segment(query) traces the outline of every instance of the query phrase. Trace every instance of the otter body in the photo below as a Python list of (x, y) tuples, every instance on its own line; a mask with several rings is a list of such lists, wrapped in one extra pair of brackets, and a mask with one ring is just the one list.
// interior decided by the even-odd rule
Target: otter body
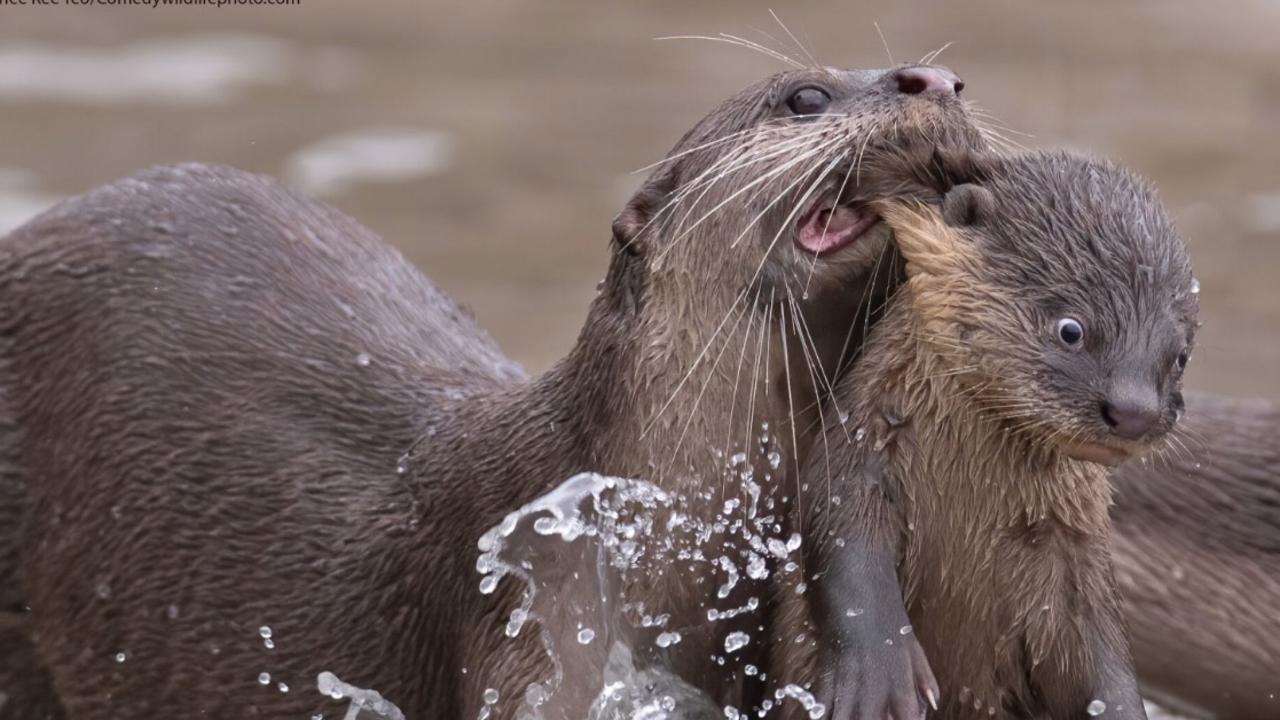
[(1221, 720), (1267, 720), (1280, 716), (1280, 528), (1280, 407), (1269, 403), (1188, 392), (1186, 417), (1179, 424), (1183, 445), (1145, 463), (1129, 462), (1114, 471), (1114, 557), (1132, 637), (1132, 648), (1143, 692), (1166, 706)]
[(1111, 562), (1110, 490), (1102, 461), (1115, 462), (1165, 437), (1180, 411), (1179, 381), (1194, 331), (1195, 304), (1189, 262), (1165, 214), (1145, 185), (1115, 167), (1062, 155), (1032, 155), (973, 164), (976, 181), (948, 191), (941, 220), (935, 210), (885, 210), (906, 263), (907, 280), (872, 333), (863, 358), (836, 389), (828, 417), (845, 421), (826, 433), (832, 459), (812, 458), (802, 480), (808, 491), (806, 574), (818, 577), (808, 596), (814, 639), (790, 652), (809, 653), (806, 681), (818, 684), (835, 718), (914, 718), (932, 704), (943, 718), (1077, 718), (1106, 711), (1106, 717), (1144, 718)]
[[(615, 220), (610, 267), (573, 352), (544, 375), (529, 381), (469, 318), (396, 253), (350, 219), (264, 179), (228, 169), (191, 166), (151, 170), (62, 204), (0, 241), (0, 518), (0, 572), (7, 614), (0, 631), (20, 633), (30, 658), (15, 666), (35, 697), (52, 687), (69, 718), (302, 717), (337, 709), (314, 689), (320, 671), (380, 693), (412, 718), (511, 717), (526, 709), (525, 688), (555, 672), (535, 630), (510, 639), (503, 631), (521, 589), (507, 580), (491, 595), (480, 594), (476, 542), (502, 516), (584, 470), (647, 479), (684, 500), (678, 512), (710, 521), (722, 504), (700, 491), (722, 477), (712, 449), (749, 453), (764, 502), (774, 500), (808, 451), (818, 396), (848, 359), (863, 305), (884, 290), (874, 271), (889, 232), (862, 208), (877, 180), (853, 172), (860, 159), (907, 142), (981, 144), (956, 95), (958, 80), (941, 68), (910, 67), (884, 71), (801, 70), (772, 78), (726, 102), (690, 132)], [(662, 664), (722, 704), (748, 702), (755, 691), (708, 661), (731, 624), (692, 630), (671, 649), (635, 648), (647, 663)], [(716, 590), (673, 573), (628, 586), (627, 599), (669, 614), (673, 625), (696, 627)], [(601, 679), (578, 674), (566, 679), (557, 712), (581, 718)], [(777, 461), (752, 446), (764, 426), (774, 428)], [(752, 583), (744, 582), (722, 602), (742, 605)], [(754, 647), (739, 657), (762, 664)]]

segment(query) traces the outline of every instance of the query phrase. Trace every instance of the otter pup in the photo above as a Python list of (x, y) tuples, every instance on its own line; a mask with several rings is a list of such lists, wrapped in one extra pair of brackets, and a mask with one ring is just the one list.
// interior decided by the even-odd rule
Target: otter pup
[(901, 204), (886, 206), (880, 212), (894, 229), (908, 277), (869, 339), (863, 358), (832, 394), (831, 459), (812, 457), (802, 479), (811, 497), (805, 519), (807, 573), (819, 577), (811, 594), (819, 693), (835, 719), (919, 718), (930, 705), (944, 718), (1017, 718), (1146, 717), (1135, 681), (1111, 558), (1107, 467), (1142, 452), (1170, 431), (1182, 410), (1180, 384), (1196, 328), (1197, 303), (1189, 260), (1169, 218), (1146, 183), (1114, 165), (1061, 153), (1036, 153), (1007, 159), (973, 158), (938, 210)]
[[(944, 67), (910, 66), (872, 72), (810, 67), (772, 77), (729, 99), (688, 133), (615, 219), (608, 272), (571, 353), (540, 378), (529, 380), (464, 312), (379, 239), (350, 219), (267, 179), (224, 168), (191, 165), (153, 169), (61, 204), (0, 241), (0, 518), (0, 582), (11, 627), (25, 633), (71, 718), (300, 717), (335, 711), (313, 688), (321, 671), (379, 693), (411, 718), (507, 717), (534, 711), (524, 689), (555, 672), (534, 630), (506, 638), (507, 618), (521, 598), (508, 580), (489, 596), (478, 592), (477, 540), (503, 516), (582, 471), (648, 479), (684, 501), (678, 512), (709, 523), (721, 507), (722, 457), (743, 454), (759, 482), (763, 505), (792, 483), (809, 447), (819, 398), (859, 339), (860, 305), (888, 285), (876, 262), (888, 249), (888, 231), (867, 208), (881, 180), (859, 163), (907, 143), (981, 146), (981, 137), (958, 97), (959, 79)], [(740, 618), (709, 627), (704, 606), (717, 601), (715, 585), (670, 572), (627, 591), (687, 630), (681, 644), (649, 654), (722, 704), (743, 702), (743, 675), (707, 660)], [(583, 717), (600, 678), (575, 675), (560, 689), (566, 717)], [(18, 681), (42, 678), (29, 658)], [(742, 606), (746, 581), (722, 602)], [(753, 646), (734, 658), (763, 664)], [(757, 440), (770, 427), (767, 454)]]

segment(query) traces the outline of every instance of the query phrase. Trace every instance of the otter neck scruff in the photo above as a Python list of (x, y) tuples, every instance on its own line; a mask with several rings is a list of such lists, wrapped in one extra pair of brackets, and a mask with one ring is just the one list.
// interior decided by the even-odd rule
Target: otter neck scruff
[[(369, 688), (408, 717), (582, 717), (604, 689), (603, 672), (563, 672), (537, 632), (507, 633), (526, 587), (507, 579), (481, 594), (477, 541), (510, 511), (531, 504), (584, 471), (645, 480), (672, 504), (655, 509), (656, 528), (678, 519), (715, 531), (722, 517), (753, 508), (780, 526), (822, 421), (818, 404), (858, 350), (866, 323), (895, 281), (889, 232), (871, 204), (900, 191), (896, 180), (861, 168), (879, 155), (905, 148), (979, 148), (985, 141), (958, 96), (960, 81), (944, 67), (908, 66), (876, 71), (805, 68), (772, 77), (730, 98), (695, 126), (651, 175), (614, 221), (609, 269), (572, 352), (541, 377), (529, 380), (463, 311), (381, 240), (349, 218), (262, 177), (220, 167), (188, 165), (151, 169), (62, 203), (4, 238), (0, 315), (9, 319), (0, 342), (0, 458), (17, 491), (5, 494), (0, 576), (7, 607), (31, 607), (12, 628), (23, 651), (15, 681), (46, 695), (70, 719), (191, 716), (303, 716), (334, 712), (331, 695), (305, 691), (324, 673), (326, 688)], [(757, 629), (769, 610), (758, 563), (786, 565), (788, 528), (749, 538), (730, 522), (673, 568), (621, 574), (614, 589), (621, 602), (663, 622), (630, 626), (624, 649), (637, 669), (670, 674), (722, 707), (772, 706), (775, 690), (758, 672), (767, 651)]]

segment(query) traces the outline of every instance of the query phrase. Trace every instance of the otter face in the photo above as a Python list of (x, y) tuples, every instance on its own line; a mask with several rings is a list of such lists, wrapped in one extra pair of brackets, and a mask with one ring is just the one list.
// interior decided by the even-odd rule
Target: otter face
[(865, 71), (813, 68), (779, 74), (743, 91), (705, 118), (676, 147), (615, 222), (615, 238), (647, 258), (657, 282), (666, 270), (718, 283), (729, 281), (733, 290), (799, 297), (847, 282), (850, 272), (866, 272), (885, 249), (888, 235), (865, 203), (886, 193), (882, 178), (859, 171), (880, 152), (909, 145), (981, 148), (983, 140), (958, 96), (964, 85), (949, 69), (935, 66), (907, 66), (887, 70)]
[(1196, 325), (1198, 290), (1183, 243), (1151, 188), (1137, 176), (1113, 165), (1056, 152), (991, 161), (981, 185), (956, 185), (943, 202), (943, 217), (956, 245), (952, 282), (963, 283), (967, 274), (970, 309), (952, 308), (956, 362), (976, 368), (976, 392), (1007, 425), (1072, 458), (1114, 465), (1145, 450), (1169, 433), (1184, 409), (1180, 383), (1192, 349)]
[(614, 222), (615, 265), (633, 292), (619, 306), (637, 315), (637, 385), (663, 398), (640, 434), (670, 432), (672, 444), (683, 447), (684, 437), (730, 437), (724, 456), (750, 447), (764, 425), (787, 437), (788, 468), (800, 464), (821, 420), (819, 401), (853, 353), (877, 297), (898, 278), (888, 230), (866, 206), (869, 200), (894, 194), (900, 187), (869, 161), (881, 154), (918, 146), (923, 154), (937, 146), (976, 149), (985, 141), (957, 95), (962, 86), (951, 71), (927, 65), (872, 71), (807, 68), (774, 76), (730, 98), (692, 129), (653, 173)]

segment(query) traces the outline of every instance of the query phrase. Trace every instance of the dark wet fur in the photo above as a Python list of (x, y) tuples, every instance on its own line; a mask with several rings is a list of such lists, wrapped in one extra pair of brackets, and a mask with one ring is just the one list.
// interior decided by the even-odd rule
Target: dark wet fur
[[(886, 210), (908, 265), (908, 278), (871, 334), (862, 359), (838, 386), (828, 409), (830, 466), (812, 460), (802, 478), (810, 493), (804, 520), (810, 590), (783, 610), (784, 626), (804, 640), (783, 644), (775, 682), (813, 682), (835, 719), (918, 718), (938, 689), (942, 718), (1079, 718), (1094, 698), (1107, 702), (1106, 717), (1143, 718), (1110, 554), (1109, 489), (1105, 468), (1061, 455), (1068, 441), (1106, 440), (1107, 426), (1098, 416), (1098, 400), (1139, 372), (1161, 397), (1162, 421), (1143, 442), (1155, 442), (1171, 427), (1182, 404), (1173, 357), (1190, 344), (1196, 310), (1186, 252), (1147, 185), (1115, 167), (1058, 153), (987, 160), (959, 169), (946, 157), (912, 175), (951, 186), (940, 210)], [(1053, 319), (1067, 310), (1087, 318), (1096, 340), (1081, 352), (1057, 352), (1049, 343)]]

